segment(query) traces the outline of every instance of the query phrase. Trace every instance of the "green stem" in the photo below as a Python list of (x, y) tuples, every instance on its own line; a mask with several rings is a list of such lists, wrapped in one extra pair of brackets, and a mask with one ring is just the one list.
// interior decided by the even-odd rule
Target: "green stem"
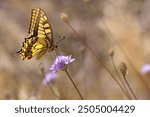
[[(55, 92), (51, 86), (50, 84), (50, 86), (47, 84), (48, 87), (56, 97), (59, 101), (61, 99)], [(46, 82), (47, 82), (47, 81), (46, 80)]]
[(83, 100), (83, 98), (75, 83), (74, 82), (71, 77), (66, 68), (65, 71), (71, 81), (76, 89), (81, 99)]

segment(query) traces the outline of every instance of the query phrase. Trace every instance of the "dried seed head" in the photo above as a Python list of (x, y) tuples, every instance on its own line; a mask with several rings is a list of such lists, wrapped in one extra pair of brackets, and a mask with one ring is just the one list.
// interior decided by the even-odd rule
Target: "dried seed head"
[(114, 51), (111, 47), (108, 51), (108, 53), (112, 58), (114, 55)]
[(123, 62), (121, 62), (119, 68), (120, 66), (120, 70), (124, 77), (125, 76), (128, 74), (127, 71), (127, 67), (125, 63)]
[(61, 20), (67, 22), (68, 22), (69, 19), (67, 14), (63, 12), (60, 14), (60, 16)]

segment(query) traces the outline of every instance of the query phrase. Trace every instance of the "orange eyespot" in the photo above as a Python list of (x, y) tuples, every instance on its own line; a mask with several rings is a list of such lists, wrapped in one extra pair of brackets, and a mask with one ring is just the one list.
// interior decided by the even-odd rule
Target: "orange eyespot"
[(28, 60), (32, 58), (32, 55), (29, 55), (27, 58)]

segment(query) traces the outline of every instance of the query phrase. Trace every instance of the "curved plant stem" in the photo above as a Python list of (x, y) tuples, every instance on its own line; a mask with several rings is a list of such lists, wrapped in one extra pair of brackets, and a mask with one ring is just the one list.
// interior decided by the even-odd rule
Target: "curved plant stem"
[(66, 22), (70, 29), (74, 32), (77, 37), (78, 40), (82, 42), (84, 46), (88, 48), (97, 60), (99, 64), (103, 66), (105, 70), (109, 73), (119, 86), (124, 93), (128, 98), (129, 99), (131, 98), (129, 97), (128, 97), (127, 93), (125, 91), (121, 86), (119, 82), (118, 82), (116, 78), (112, 73), (107, 67), (106, 65), (105, 67), (105, 65), (100, 58), (96, 55), (95, 51), (90, 48), (87, 44), (82, 41), (82, 39), (74, 29), (69, 22), (68, 20), (67, 22)]
[(125, 75), (123, 75), (123, 77), (125, 81), (131, 92), (134, 98), (137, 100), (137, 98), (134, 93), (127, 80)]
[(50, 85), (47, 84), (48, 87), (52, 92), (59, 101), (60, 99), (62, 98), (58, 96)]
[[(55, 95), (56, 98), (59, 100), (62, 98), (55, 93), (54, 89), (51, 87), (52, 86), (47, 84), (48, 88), (52, 91), (53, 94)], [(46, 79), (45, 79), (46, 80)], [(47, 81), (46, 82), (47, 82)]]
[[(124, 55), (127, 59), (130, 64), (130, 65), (134, 71), (136, 75), (140, 80), (143, 85), (148, 92), (150, 93), (150, 89), (148, 85), (145, 81), (142, 76), (138, 71), (132, 61), (128, 55), (125, 51), (125, 50), (116, 39), (112, 34), (108, 27), (107, 28), (107, 24), (106, 24), (104, 19), (102, 18), (103, 23), (105, 27), (105, 28), (109, 35), (111, 40), (116, 44), (123, 53)], [(102, 8), (102, 11), (104, 11), (103, 8), (104, 10), (104, 5)]]
[(105, 25), (106, 29), (109, 34), (111, 38), (114, 42), (115, 43), (117, 44), (119, 48), (123, 53), (124, 55), (127, 59), (130, 64), (130, 65), (139, 79), (140, 79), (141, 82), (148, 92), (150, 92), (150, 89), (145, 81), (142, 77), (142, 76), (137, 70), (131, 59), (129, 57), (123, 48), (117, 40), (116, 39), (115, 40), (113, 36), (107, 27), (104, 21), (103, 21)]
[(83, 98), (75, 83), (74, 82), (71, 77), (66, 68), (65, 71), (71, 81), (76, 89), (81, 99), (83, 100)]
[[(125, 84), (122, 79), (119, 73), (115, 64), (113, 56), (109, 56), (111, 57), (112, 64), (119, 79), (123, 86), (123, 87), (125, 90), (130, 100), (131, 98), (132, 100), (132, 98), (129, 93), (125, 85)], [(119, 82), (119, 81), (118, 80), (118, 82)]]

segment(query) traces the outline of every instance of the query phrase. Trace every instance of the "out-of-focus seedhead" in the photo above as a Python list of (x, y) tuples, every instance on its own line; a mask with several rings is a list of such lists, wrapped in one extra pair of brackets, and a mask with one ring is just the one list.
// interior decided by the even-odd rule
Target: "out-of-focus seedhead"
[(114, 51), (111, 47), (108, 51), (108, 53), (112, 58), (114, 55)]
[(63, 12), (60, 14), (60, 19), (65, 22), (68, 22), (69, 18), (67, 14)]
[(128, 74), (128, 70), (127, 72), (128, 69), (127, 66), (124, 62), (121, 62), (119, 66), (120, 71), (124, 77)]

